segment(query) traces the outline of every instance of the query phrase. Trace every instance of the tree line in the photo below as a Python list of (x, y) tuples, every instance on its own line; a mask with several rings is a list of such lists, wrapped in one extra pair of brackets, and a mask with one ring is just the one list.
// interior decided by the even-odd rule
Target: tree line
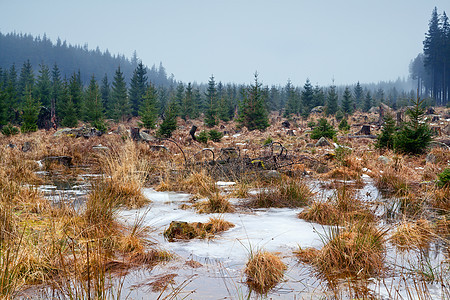
[(206, 126), (213, 127), (224, 121), (234, 120), (251, 130), (265, 128), (269, 125), (267, 117), (269, 112), (276, 111), (288, 118), (297, 117), (305, 118), (316, 108), (324, 110), (326, 114), (340, 116), (352, 114), (356, 110), (369, 111), (371, 107), (384, 103), (393, 107), (408, 105), (408, 101), (414, 97), (410, 93), (398, 92), (394, 87), (386, 92), (380, 88), (374, 91), (358, 83), (354, 86), (336, 87), (333, 83), (330, 87), (313, 86), (308, 78), (302, 87), (295, 86), (289, 81), (283, 86), (263, 86), (256, 74), (253, 84), (224, 84), (211, 76), (206, 85), (176, 82), (168, 86), (156, 84), (149, 79), (149, 69), (140, 61), (132, 73), (131, 78), (127, 81), (121, 66), (117, 67), (112, 78), (105, 73), (101, 79), (92, 74), (88, 83), (83, 84), (81, 71), (73, 72), (69, 77), (63, 76), (57, 64), (50, 67), (41, 63), (36, 73), (30, 61), (26, 59), (19, 72), (13, 63), (9, 69), (0, 69), (0, 126), (10, 124), (20, 126), (24, 132), (54, 126), (76, 127), (79, 121), (90, 123), (101, 130), (105, 129), (105, 119), (113, 119), (118, 122), (124, 122), (133, 117), (139, 117), (143, 127), (154, 128), (160, 119), (172, 125), (178, 116), (186, 120), (202, 117)]
[[(94, 50), (88, 49), (88, 45), (72, 45), (58, 38), (54, 44), (46, 35), (34, 37), (28, 34), (20, 34), (14, 33), (2, 34), (0, 31), (0, 67), (5, 68), (9, 68), (14, 62), (21, 63), (29, 60), (32, 65), (36, 66), (40, 64), (45, 64), (50, 65), (57, 64), (60, 72), (62, 76), (69, 76), (81, 69), (80, 79), (85, 86), (89, 83), (91, 75), (94, 74), (96, 78), (101, 78), (105, 73), (111, 78), (114, 76), (117, 66), (121, 65), (121, 70), (126, 78), (130, 78), (139, 61), (135, 50), (132, 57), (128, 59), (122, 54), (111, 54), (108, 50), (102, 51), (98, 47)], [(168, 76), (161, 62), (158, 67), (154, 65), (148, 69), (147, 75), (154, 84), (168, 86), (173, 83), (173, 76)]]
[(449, 88), (450, 84), (450, 26), (448, 18), (445, 11), (440, 15), (435, 7), (430, 18), (428, 31), (423, 42), (423, 53), (418, 54), (416, 58), (411, 61), (410, 66), (410, 71), (411, 77), (417, 81), (417, 88), (420, 94), (426, 97), (432, 97), (437, 105), (445, 105), (449, 104), (450, 92)]

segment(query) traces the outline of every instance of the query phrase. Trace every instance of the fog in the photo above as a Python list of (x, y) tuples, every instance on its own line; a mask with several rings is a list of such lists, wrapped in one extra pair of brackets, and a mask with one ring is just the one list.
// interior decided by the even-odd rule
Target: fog
[(12, 1), (0, 0), (0, 31), (4, 33), (15, 32), (29, 33), (35, 36), (46, 34), (54, 42), (58, 37), (72, 44), (88, 44), (89, 48), (99, 47), (112, 53), (121, 53), (130, 58), (135, 49), (139, 58), (147, 65), (163, 63), (169, 73), (173, 73), (176, 80), (204, 82), (213, 74), (218, 81), (244, 83), (252, 82), (253, 74), (257, 69), (264, 84), (285, 84), (289, 78), (294, 84), (302, 85), (308, 77), (313, 84), (328, 85), (334, 80), (335, 84), (350, 84), (358, 81), (367, 83), (394, 80), (408, 76), (408, 64), (420, 52), (433, 7), (437, 6), (439, 11), (450, 11), (450, 3), (446, 1), (300, 1), (296, 0), (276, 1), (202, 1), (198, 0), (186, 1), (50, 1)]

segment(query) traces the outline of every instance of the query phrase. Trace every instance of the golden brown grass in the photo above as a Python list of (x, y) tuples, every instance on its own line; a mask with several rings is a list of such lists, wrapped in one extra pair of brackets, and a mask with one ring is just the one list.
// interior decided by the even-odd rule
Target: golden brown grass
[(314, 267), (319, 277), (332, 281), (338, 278), (344, 278), (348, 277), (359, 278), (367, 278), (382, 274), (385, 268), (385, 239), (386, 231), (364, 223), (360, 223), (347, 226), (346, 228), (335, 227), (331, 228), (327, 234), (323, 238), (324, 245), (322, 249), (312, 252), (318, 254), (314, 256), (306, 252), (309, 256), (305, 256), (305, 251), (300, 251), (300, 256), (307, 258), (307, 262), (311, 263)]
[(344, 186), (337, 189), (333, 197), (328, 199), (324, 202), (318, 200), (313, 202), (310, 206), (298, 214), (299, 218), (309, 221), (324, 225), (344, 225), (347, 223), (358, 222), (362, 221), (363, 222), (371, 223), (375, 221), (375, 217), (372, 211), (365, 204), (355, 197), (354, 191), (345, 186)]
[(314, 193), (310, 189), (306, 183), (294, 179), (284, 178), (280, 182), (276, 182), (274, 187), (266, 189), (263, 189), (258, 193), (250, 198), (249, 206), (262, 208), (277, 207), (302, 207), (310, 203)]
[(294, 252), (294, 253), (299, 260), (304, 263), (309, 264), (313, 264), (318, 256), (320, 252), (321, 251), (315, 248), (303, 248), (299, 247), (299, 249), (295, 251)]
[(131, 141), (127, 141), (120, 149), (99, 154), (98, 160), (105, 174), (109, 178), (104, 181), (106, 185), (104, 187), (111, 196), (117, 198), (117, 202), (130, 208), (138, 208), (143, 206), (149, 202), (142, 194), (142, 189), (146, 181), (151, 165), (149, 161), (140, 157), (135, 143)]
[(377, 188), (384, 192), (391, 194), (403, 195), (407, 193), (408, 189), (409, 189), (408, 184), (406, 177), (403, 173), (398, 170), (390, 167), (385, 169), (382, 173), (375, 177), (375, 184)]
[[(33, 136), (33, 144), (31, 152), (22, 152), (19, 148), (11, 149), (2, 144), (0, 148), (0, 224), (1, 228), (0, 251), (0, 298), (13, 298), (16, 292), (26, 285), (37, 284), (55, 284), (65, 297), (80, 298), (87, 298), (86, 282), (88, 273), (92, 282), (90, 293), (100, 296), (109, 288), (106, 283), (108, 275), (116, 270), (129, 268), (137, 265), (154, 263), (171, 257), (163, 251), (150, 250), (145, 230), (138, 229), (141, 225), (129, 228), (117, 221), (116, 212), (123, 206), (137, 207), (147, 202), (140, 191), (146, 179), (149, 161), (142, 157), (133, 144), (112, 139), (108, 142), (112, 150), (101, 154), (93, 152), (92, 146), (98, 144), (98, 139), (88, 139), (54, 138), (41, 132)], [(48, 155), (70, 155), (79, 163), (87, 162), (99, 165), (107, 175), (100, 180), (94, 181), (84, 209), (75, 209), (63, 201), (55, 205), (51, 205), (32, 184), (39, 184), (43, 182), (35, 173), (38, 169), (36, 161)], [(50, 171), (66, 172), (67, 168), (54, 165)], [(24, 137), (20, 136), (13, 142), (19, 144)]]
[(228, 213), (233, 212), (236, 210), (233, 206), (228, 200), (226, 196), (221, 194), (218, 192), (214, 194), (211, 194), (207, 200), (201, 201), (194, 204), (194, 206), (200, 214), (201, 213)]
[(361, 174), (357, 171), (351, 168), (345, 166), (342, 166), (334, 168), (329, 172), (325, 174), (327, 178), (336, 179), (350, 180), (359, 179)]
[(415, 249), (420, 250), (428, 249), (434, 235), (434, 231), (431, 224), (428, 220), (424, 219), (420, 219), (414, 222), (409, 222), (405, 221), (400, 224), (396, 229), (389, 240), (395, 245), (402, 251)]
[(271, 253), (266, 251), (259, 250), (255, 253), (251, 253), (248, 261), (245, 268), (244, 272), (247, 277), (247, 284), (253, 289), (261, 294), (265, 294), (283, 279), (284, 272), (287, 268), (286, 266), (277, 255)]
[(449, 214), (450, 212), (450, 186), (446, 186), (448, 187), (437, 188), (434, 192), (432, 197), (431, 204), (433, 208), (437, 209), (440, 214)]

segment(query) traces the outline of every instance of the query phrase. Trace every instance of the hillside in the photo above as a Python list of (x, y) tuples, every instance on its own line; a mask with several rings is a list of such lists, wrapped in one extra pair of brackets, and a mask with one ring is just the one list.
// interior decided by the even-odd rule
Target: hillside
[[(106, 73), (109, 78), (113, 78), (115, 71), (119, 65), (124, 74), (125, 78), (130, 79), (137, 65), (138, 61), (136, 57), (129, 59), (122, 55), (113, 55), (107, 50), (102, 52), (98, 47), (94, 50), (90, 50), (87, 46), (73, 45), (59, 39), (54, 43), (44, 35), (36, 37), (26, 34), (20, 34), (12, 33), (4, 34), (0, 32), (0, 67), (3, 69), (9, 69), (13, 63), (16, 65), (16, 69), (20, 69), (23, 63), (29, 60), (35, 71), (39, 70), (39, 64), (45, 64), (51, 68), (55, 64), (57, 64), (63, 78), (65, 76), (69, 78), (73, 73), (81, 70), (81, 80), (86, 86), (93, 73), (96, 78), (102, 78)], [(168, 78), (164, 67), (160, 63), (158, 68), (154, 65), (148, 69), (147, 75), (150, 81), (157, 86), (168, 86), (174, 79)]]

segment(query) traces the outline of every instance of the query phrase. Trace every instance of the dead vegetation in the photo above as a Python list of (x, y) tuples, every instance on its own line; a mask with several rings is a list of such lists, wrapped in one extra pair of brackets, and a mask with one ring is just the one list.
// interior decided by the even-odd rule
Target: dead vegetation
[(310, 203), (313, 196), (313, 193), (305, 182), (289, 178), (284, 178), (273, 183), (274, 187), (264, 188), (260, 189), (258, 193), (250, 197), (250, 200), (248, 204), (251, 207), (265, 208), (274, 207), (302, 207)]
[[(372, 204), (357, 198), (353, 190), (366, 184), (363, 174), (369, 175), (380, 190), (394, 199), (396, 215), (384, 215), (388, 222), (400, 217), (407, 221), (393, 223), (390, 241), (401, 249), (426, 249), (431, 242), (438, 240), (448, 246), (449, 231), (449, 187), (436, 187), (434, 182), (450, 160), (449, 151), (442, 148), (433, 148), (425, 155), (411, 157), (391, 152), (374, 150), (372, 138), (350, 138), (362, 125), (375, 117), (369, 113), (367, 120), (357, 114), (351, 121), (350, 136), (340, 136), (330, 146), (315, 146), (301, 120), (297, 120), (294, 136), (288, 136), (281, 119), (275, 115), (273, 125), (264, 132), (236, 131), (232, 123), (221, 123), (223, 131), (230, 132), (219, 142), (209, 142), (206, 149), (187, 135), (188, 123), (180, 120), (182, 127), (174, 133), (173, 142), (163, 141), (137, 143), (130, 140), (126, 133), (81, 139), (65, 136), (55, 137), (43, 131), (30, 135), (21, 135), (3, 140), (0, 146), (0, 210), (1, 240), (0, 266), (2, 273), (0, 292), (2, 297), (14, 297), (15, 293), (27, 285), (52, 282), (61, 287), (62, 295), (85, 299), (88, 294), (104, 296), (108, 287), (107, 278), (112, 273), (126, 272), (128, 268), (144, 265), (148, 267), (171, 258), (170, 253), (155, 248), (148, 238), (148, 232), (141, 222), (129, 228), (117, 221), (117, 214), (121, 208), (140, 208), (149, 202), (142, 194), (143, 186), (153, 186), (160, 190), (189, 192), (199, 200), (191, 206), (200, 213), (226, 213), (239, 211), (243, 207), (230, 205), (229, 197), (250, 198), (245, 208), (288, 207), (306, 207), (298, 217), (319, 224), (341, 226), (334, 227), (323, 237), (324, 245), (322, 249), (299, 249), (300, 260), (313, 266), (319, 278), (330, 280), (343, 277), (364, 278), (380, 276), (385, 270), (385, 230), (380, 228)], [(81, 210), (76, 210), (68, 203), (62, 202), (52, 206), (34, 186), (47, 181), (35, 171), (44, 171), (68, 178), (81, 174), (86, 166), (92, 171), (104, 175), (92, 181), (92, 188)], [(285, 266), (276, 255), (261, 251), (251, 256), (245, 271), (250, 287), (264, 294), (283, 278)], [(203, 223), (170, 225), (165, 234), (169, 240), (211, 237), (234, 226), (220, 218)], [(309, 179), (332, 180), (336, 191), (332, 198), (321, 200), (312, 193), (307, 184)], [(70, 156), (74, 167), (52, 162), (40, 168), (39, 163), (47, 156)], [(235, 181), (236, 185), (231, 192), (221, 190), (216, 184), (217, 180)], [(252, 187), (262, 191), (251, 197), (248, 192)], [(28, 141), (31, 151), (21, 151)], [(92, 283), (90, 290), (85, 286), (89, 277)], [(271, 143), (263, 145), (270, 137)], [(372, 126), (376, 133), (379, 128)]]
[(354, 223), (343, 228), (339, 227), (332, 227), (322, 238), (324, 244), (321, 250), (307, 248), (305, 249), (300, 248), (296, 253), (300, 260), (313, 266), (316, 271), (318, 276), (332, 282), (337, 279), (350, 277), (357, 278), (367, 278), (381, 275), (385, 269), (385, 250), (386, 230), (362, 223)]
[(375, 216), (367, 204), (356, 198), (354, 190), (344, 185), (336, 190), (333, 196), (324, 201), (318, 200), (314, 201), (311, 205), (298, 214), (298, 217), (305, 220), (323, 225), (344, 225), (348, 223), (359, 222), (373, 223), (375, 220)]
[(247, 276), (247, 284), (254, 290), (261, 294), (265, 294), (283, 279), (284, 273), (287, 267), (286, 266), (277, 255), (263, 250), (258, 251), (250, 254), (250, 256), (245, 268), (244, 272)]
[(434, 230), (430, 222), (424, 219), (420, 219), (414, 222), (409, 222), (405, 221), (398, 225), (395, 230), (390, 239), (391, 242), (398, 247), (401, 251), (408, 250), (424, 250), (429, 248), (431, 242), (434, 237)]

